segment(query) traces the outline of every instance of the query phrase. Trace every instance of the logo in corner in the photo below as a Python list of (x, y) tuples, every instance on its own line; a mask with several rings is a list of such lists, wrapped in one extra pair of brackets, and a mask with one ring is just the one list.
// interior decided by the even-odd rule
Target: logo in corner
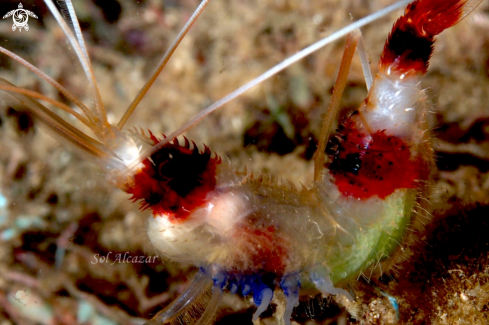
[(23, 9), (23, 5), (19, 2), (18, 9), (13, 10), (8, 12), (7, 14), (3, 16), (3, 19), (8, 18), (12, 16), (13, 17), (13, 21), (12, 30), (15, 31), (18, 27), (19, 31), (21, 31), (23, 27), (27, 32), (29, 30), (28, 21), (28, 17), (30, 16), (34, 18), (38, 19), (37, 15), (36, 15), (32, 12), (28, 10)]

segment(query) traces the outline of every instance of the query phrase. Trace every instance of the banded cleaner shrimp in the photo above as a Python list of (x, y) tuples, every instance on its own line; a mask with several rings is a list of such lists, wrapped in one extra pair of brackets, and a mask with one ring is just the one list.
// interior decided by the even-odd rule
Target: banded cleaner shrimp
[[(74, 288), (69, 289), (71, 290), (70, 293), (72, 295), (76, 294), (77, 292), (78, 291), (74, 290)], [(375, 56), (371, 56), (373, 57), (373, 60), (375, 60)], [(79, 169), (77, 172), (77, 173), (81, 173)], [(385, 38), (384, 34), (382, 37), (383, 38)], [(108, 229), (106, 228), (105, 230), (107, 231)], [(201, 140), (204, 142), (206, 141)], [(79, 293), (78, 293), (79, 295), (81, 294)], [(53, 200), (55, 199), (50, 199)], [(88, 237), (90, 237), (89, 235)], [(31, 29), (32, 31), (32, 28)], [(199, 141), (200, 143), (200, 140)]]

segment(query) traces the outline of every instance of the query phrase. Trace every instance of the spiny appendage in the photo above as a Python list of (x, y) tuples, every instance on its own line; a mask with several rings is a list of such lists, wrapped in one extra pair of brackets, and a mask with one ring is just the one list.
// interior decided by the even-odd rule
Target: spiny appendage
[[(171, 222), (180, 222), (190, 215), (193, 210), (203, 204), (207, 193), (213, 190), (216, 184), (216, 166), (222, 162), (219, 156), (213, 156), (208, 146), (204, 146), (204, 150), (200, 151), (194, 142), (190, 143), (186, 137), (184, 144), (180, 145), (178, 139), (172, 140), (161, 149), (142, 162), (143, 167), (138, 170), (134, 177), (134, 181), (126, 189), (127, 194), (132, 194), (132, 200), (136, 201), (141, 200), (141, 209), (151, 208), (155, 216), (165, 214)], [(149, 139), (155, 144), (160, 141), (150, 132)]]
[(417, 0), (407, 6), (404, 15), (400, 17), (394, 25), (386, 43), (382, 54), (379, 68), (381, 72), (394, 71), (400, 74), (407, 74), (426, 73), (429, 64), (429, 60), (433, 51), (434, 37), (439, 34), (444, 30), (458, 23), (465, 15), (465, 11), (468, 6), (481, 1), (461, 0)]
[(378, 130), (370, 134), (362, 128), (358, 127), (356, 119), (357, 115), (353, 114), (340, 128), (335, 140), (336, 144), (332, 158), (332, 162), (328, 167), (340, 192), (346, 197), (352, 197), (360, 199), (367, 199), (375, 195), (382, 199), (393, 193), (396, 189), (407, 188), (417, 188), (419, 179), (423, 177), (424, 163), (420, 158), (412, 156), (410, 146), (401, 138), (386, 134), (385, 130)]

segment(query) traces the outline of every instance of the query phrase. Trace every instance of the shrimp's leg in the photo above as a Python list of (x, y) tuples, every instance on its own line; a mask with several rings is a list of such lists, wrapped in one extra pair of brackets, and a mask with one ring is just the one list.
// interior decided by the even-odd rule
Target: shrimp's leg
[(259, 317), (268, 307), (273, 297), (273, 292), (272, 288), (271, 288), (258, 278), (252, 283), (253, 297), (254, 302), (258, 307), (254, 314), (252, 319), (254, 323), (258, 321)]
[(261, 291), (257, 299), (254, 298), (255, 303), (259, 306), (258, 307), (254, 314), (252, 318), (253, 322), (256, 322), (259, 318), (259, 317), (268, 307), (273, 297), (273, 291), (269, 288), (268, 287)]
[(179, 297), (163, 310), (159, 312), (148, 322), (144, 325), (156, 325), (163, 324), (167, 322), (172, 323), (188, 317), (192, 317), (189, 312), (193, 312), (194, 311), (192, 307), (202, 302), (198, 300), (205, 299), (206, 294), (210, 291), (210, 287), (212, 283), (212, 280), (210, 276), (202, 271), (199, 271), (192, 282), (182, 295), (179, 296)]
[(223, 290), (221, 286), (221, 285), (216, 283), (213, 287), (210, 300), (202, 316), (195, 325), (208, 325), (212, 323), (223, 294)]
[(345, 297), (353, 303), (354, 299), (351, 294), (347, 291), (343, 289), (334, 287), (333, 283), (330, 278), (328, 270), (324, 267), (318, 267), (310, 273), (310, 279), (311, 281), (320, 292), (324, 295), (341, 295)]
[(300, 280), (300, 276), (298, 273), (297, 275), (293, 275), (282, 278), (281, 283), (280, 281), (280, 286), (283, 291), (286, 298), (286, 306), (284, 314), (284, 321), (285, 325), (290, 325), (290, 321), (294, 307), (297, 307), (299, 304)]
[(326, 145), (329, 138), (330, 131), (336, 116), (336, 114), (340, 107), (340, 103), (346, 84), (348, 73), (350, 69), (352, 59), (359, 40), (361, 35), (360, 31), (357, 29), (348, 34), (344, 52), (337, 79), (335, 85), (331, 101), (323, 123), (318, 145), (314, 159), (314, 181), (320, 180), (324, 169), (324, 163), (326, 158), (325, 153)]

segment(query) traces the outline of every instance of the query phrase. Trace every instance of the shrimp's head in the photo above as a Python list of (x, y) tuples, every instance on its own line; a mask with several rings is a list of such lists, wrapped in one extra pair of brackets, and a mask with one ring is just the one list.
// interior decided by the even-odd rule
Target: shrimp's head
[[(141, 210), (151, 209), (153, 216), (149, 219), (148, 230), (149, 238), (157, 250), (165, 256), (179, 260), (190, 260), (195, 263), (195, 252), (199, 250), (191, 243), (197, 240), (196, 236), (200, 238), (209, 236), (200, 234), (199, 230), (205, 219), (201, 211), (205, 211), (206, 199), (210, 192), (214, 191), (216, 184), (216, 168), (221, 162), (220, 158), (213, 155), (207, 146), (202, 152), (195, 144), (186, 139), (181, 145), (176, 138), (166, 144), (148, 158), (143, 160), (134, 170), (131, 176), (123, 180), (119, 185), (125, 192), (132, 195), (131, 200), (140, 202)], [(161, 141), (151, 133), (145, 140), (153, 145)]]
[[(134, 176), (132, 183), (124, 190), (131, 195), (134, 201), (140, 201), (142, 210), (151, 209), (155, 217), (165, 215), (170, 222), (179, 223), (184, 222), (190, 216), (191, 212), (204, 203), (206, 195), (214, 189), (216, 183), (215, 176), (216, 167), (221, 161), (219, 157), (212, 157), (211, 150), (207, 147), (201, 152), (194, 143), (190, 143), (186, 138), (184, 144), (180, 145), (178, 140), (174, 139), (141, 163)], [(151, 134), (150, 139), (156, 144), (160, 140)]]

